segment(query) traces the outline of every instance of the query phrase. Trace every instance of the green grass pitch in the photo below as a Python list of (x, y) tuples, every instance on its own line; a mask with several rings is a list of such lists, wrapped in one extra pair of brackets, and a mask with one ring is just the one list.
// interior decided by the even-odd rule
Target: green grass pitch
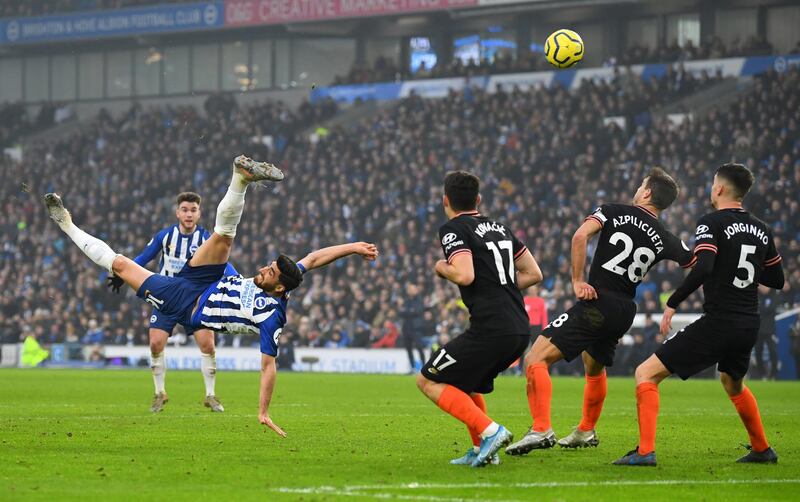
[[(477, 469), (447, 464), (466, 449), (469, 441), (465, 428), (439, 410), (416, 390), (413, 377), (316, 374), (280, 374), (270, 414), (289, 434), (284, 440), (257, 423), (258, 374), (254, 373), (219, 373), (217, 390), (227, 412), (216, 415), (202, 407), (202, 379), (199, 372), (168, 372), (166, 385), (171, 399), (161, 414), (148, 412), (153, 383), (148, 371), (2, 370), (0, 409), (0, 500), (196, 500), (207, 497), (222, 500), (313, 500), (380, 499), (450, 501), (471, 499), (492, 500), (796, 500), (800, 499), (800, 382), (750, 382), (761, 408), (768, 436), (781, 458), (778, 465), (735, 465), (747, 435), (718, 381), (665, 381), (661, 389), (657, 468), (616, 467), (609, 463), (637, 444), (633, 379), (612, 378), (598, 432), (601, 443), (597, 449), (535, 451), (524, 457), (503, 457), (503, 465)], [(490, 415), (520, 437), (530, 424), (522, 377), (500, 377), (495, 392), (487, 397)], [(557, 435), (564, 436), (580, 419), (583, 379), (558, 377), (554, 379), (553, 422)]]

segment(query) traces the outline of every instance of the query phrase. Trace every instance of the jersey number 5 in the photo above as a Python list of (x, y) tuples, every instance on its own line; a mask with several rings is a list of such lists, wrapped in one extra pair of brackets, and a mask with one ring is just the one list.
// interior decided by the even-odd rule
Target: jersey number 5
[(742, 245), (737, 269), (737, 274), (739, 269), (744, 269), (747, 275), (745, 279), (741, 279), (734, 275), (733, 285), (741, 289), (746, 288), (754, 282), (755, 270), (753, 264), (746, 260), (748, 256), (756, 252), (756, 246), (750, 245)]
[[(624, 249), (617, 255), (602, 265), (602, 268), (619, 275), (623, 275), (627, 272), (628, 277), (633, 283), (637, 283), (641, 281), (649, 268), (655, 262), (655, 253), (650, 249), (646, 247), (641, 247), (633, 251), (634, 245), (632, 240), (627, 234), (620, 232), (615, 232), (609, 240), (610, 244), (615, 245), (619, 242), (622, 242)], [(633, 253), (633, 260), (627, 269), (619, 266), (619, 264), (628, 258)]]
[[(515, 283), (515, 272), (513, 256), (513, 245), (511, 240), (504, 240), (496, 243), (494, 242), (486, 242), (487, 247), (493, 254), (501, 285), (506, 285), (508, 282)], [(509, 263), (507, 271), (509, 276), (506, 276), (506, 270), (503, 263), (503, 257), (501, 253), (501, 249), (507, 251)]]

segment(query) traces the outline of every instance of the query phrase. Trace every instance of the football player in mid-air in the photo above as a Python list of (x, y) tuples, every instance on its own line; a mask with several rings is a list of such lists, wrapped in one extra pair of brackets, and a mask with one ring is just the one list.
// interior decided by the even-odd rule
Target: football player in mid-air
[[(168, 277), (174, 277), (182, 270), (185, 264), (211, 234), (198, 223), (201, 213), (201, 196), (193, 192), (181, 192), (176, 198), (176, 215), (178, 223), (158, 231), (145, 248), (133, 261), (144, 267), (160, 254), (158, 273)], [(162, 410), (168, 398), (165, 388), (166, 368), (166, 358), (164, 352), (168, 338), (172, 336), (173, 329), (177, 323), (175, 319), (160, 315), (157, 309), (153, 308), (150, 317), (149, 339), (151, 352), (151, 367), (155, 388), (151, 411), (158, 412)], [(216, 365), (214, 332), (209, 329), (196, 329), (184, 327), (187, 335), (193, 335), (196, 343), (201, 352), (201, 371), (205, 385), (205, 397), (203, 404), (215, 412), (224, 412), (224, 407), (215, 395)], [(115, 292), (119, 292), (125, 282), (119, 276), (109, 275), (108, 286)], [(225, 272), (226, 277), (238, 275), (235, 269), (229, 264)]]
[(640, 440), (638, 446), (613, 463), (619, 465), (656, 466), (655, 440), (659, 401), (658, 383), (674, 373), (684, 380), (717, 363), (721, 382), (749, 434), (751, 452), (737, 460), (743, 463), (777, 463), (778, 457), (767, 441), (756, 399), (742, 381), (748, 370), (751, 354), (759, 333), (758, 284), (780, 290), (785, 283), (781, 260), (769, 226), (743, 209), (742, 201), (756, 180), (750, 170), (740, 164), (728, 163), (717, 169), (711, 189), (711, 203), (716, 211), (705, 215), (698, 220), (694, 252), (696, 259), (695, 267), (668, 300), (661, 322), (661, 334), (666, 335), (671, 328), (671, 321), (680, 303), (702, 285), (705, 299), (703, 316), (674, 335), (636, 369), (636, 394)]
[(357, 254), (368, 260), (375, 260), (379, 254), (375, 245), (361, 242), (329, 247), (312, 252), (297, 263), (284, 255), (258, 270), (254, 277), (224, 276), (237, 227), (243, 213), (245, 193), (251, 182), (283, 180), (284, 174), (274, 165), (240, 156), (234, 160), (232, 179), (227, 191), (217, 208), (214, 232), (199, 248), (175, 278), (154, 274), (127, 257), (117, 254), (104, 242), (79, 229), (72, 221), (71, 215), (64, 207), (60, 197), (54, 193), (46, 194), (44, 198), (50, 217), (93, 262), (118, 276), (136, 292), (137, 296), (157, 309), (160, 314), (187, 327), (211, 329), (215, 331), (259, 335), (262, 355), (259, 408), (259, 420), (281, 436), (287, 435), (269, 416), (268, 409), (275, 383), (278, 339), (286, 322), (286, 311), (290, 292), (301, 284), (305, 272), (324, 266), (342, 257)]
[[(550, 410), (552, 391), (549, 367), (562, 359), (570, 361), (581, 355), (586, 373), (582, 421), (571, 433), (557, 442), (560, 446), (570, 448), (597, 446), (598, 440), (595, 429), (606, 396), (607, 386), (605, 367), (612, 365), (618, 340), (631, 328), (637, 308), (634, 299), (637, 287), (649, 269), (660, 260), (673, 260), (685, 267), (693, 266), (692, 254), (682, 241), (666, 229), (659, 219), (659, 214), (673, 203), (679, 192), (678, 184), (662, 169), (654, 168), (644, 179), (633, 197), (633, 205), (604, 204), (586, 218), (572, 238), (572, 283), (578, 302), (570, 309), (552, 321), (536, 340), (526, 358), (527, 397), (533, 425), (523, 438), (506, 449), (509, 455), (523, 455), (534, 449), (552, 448), (557, 440), (551, 426)], [(592, 262), (588, 282), (584, 278), (588, 241), (596, 234), (600, 236)]]
[(470, 325), (467, 331), (433, 353), (418, 375), (417, 384), (420, 390), (440, 408), (465, 424), (472, 439), (472, 446), (463, 457), (455, 459), (450, 463), (477, 467), (500, 462), (496, 452), (513, 439), (511, 432), (488, 417), (483, 394), (492, 392), (494, 378), (518, 359), (527, 347), (529, 339), (528, 319), (520, 291), (540, 282), (542, 274), (533, 256), (507, 226), (478, 213), (480, 181), (470, 173), (460, 171), (448, 173), (444, 181), (443, 209), (450, 220), (440, 228), (439, 235), (445, 259), (437, 262), (435, 268), (437, 275), (458, 285), (462, 298), (470, 313)]

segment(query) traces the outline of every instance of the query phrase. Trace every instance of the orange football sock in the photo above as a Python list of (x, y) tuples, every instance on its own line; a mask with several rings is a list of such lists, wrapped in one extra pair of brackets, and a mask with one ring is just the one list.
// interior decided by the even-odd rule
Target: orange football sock
[(551, 423), (550, 410), (552, 394), (552, 384), (549, 373), (549, 369), (546, 363), (537, 363), (529, 366), (526, 371), (527, 383), (527, 396), (530, 410), (533, 421), (533, 430), (539, 432), (544, 432), (551, 428)]
[(748, 433), (753, 450), (757, 452), (764, 452), (769, 446), (765, 434), (757, 402), (750, 389), (744, 386), (744, 390), (739, 394), (735, 396), (730, 396), (730, 399), (734, 405)]
[(586, 381), (584, 389), (583, 416), (578, 428), (583, 431), (588, 431), (593, 430), (600, 416), (607, 392), (607, 384), (606, 371), (604, 370), (600, 375), (594, 376), (586, 375)]
[(639, 454), (645, 455), (655, 450), (655, 443), (657, 420), (659, 408), (659, 393), (657, 384), (650, 382), (644, 382), (636, 386), (636, 391), (638, 418), (640, 437), (638, 449)]
[(482, 432), (493, 422), (475, 403), (469, 395), (451, 385), (447, 385), (438, 399), (437, 406), (463, 423), (472, 431)]
[[(482, 394), (471, 394), (470, 396), (472, 400), (479, 409), (484, 413), (486, 413), (486, 403), (484, 398)], [(469, 427), (468, 428), (472, 440), (472, 444), (479, 447), (481, 439), (480, 434), (482, 431), (475, 430)]]

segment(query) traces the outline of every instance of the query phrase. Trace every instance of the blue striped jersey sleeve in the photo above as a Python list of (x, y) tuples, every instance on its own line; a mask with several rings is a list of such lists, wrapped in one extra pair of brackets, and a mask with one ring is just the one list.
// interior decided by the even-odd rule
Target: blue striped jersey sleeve
[(144, 249), (139, 255), (135, 257), (133, 261), (144, 267), (156, 257), (161, 250), (161, 246), (164, 235), (169, 229), (167, 228), (160, 231), (150, 240)]

